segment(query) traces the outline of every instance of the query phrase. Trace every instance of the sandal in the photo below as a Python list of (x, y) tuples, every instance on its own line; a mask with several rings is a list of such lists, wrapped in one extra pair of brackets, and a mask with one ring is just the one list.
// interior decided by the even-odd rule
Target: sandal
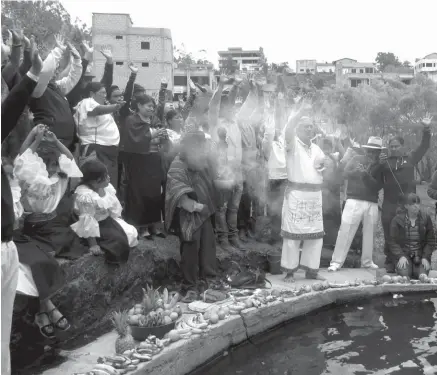
[[(62, 331), (66, 331), (70, 329), (71, 326), (67, 319), (62, 315), (56, 307), (53, 309), (47, 314), (53, 326), (57, 329)], [(52, 319), (51, 318), (54, 311), (58, 311), (61, 316), (56, 322), (52, 321)]]
[[(55, 338), (55, 333), (54, 335), (55, 330), (55, 326), (51, 322), (50, 318), (47, 312), (40, 312), (35, 315), (35, 317), (34, 324), (38, 327), (41, 334), (43, 336), (48, 339), (52, 339)], [(49, 324), (43, 325), (38, 324), (38, 320), (37, 317), (39, 316), (43, 316), (45, 315), (50, 322)]]
[(181, 302), (189, 304), (190, 303), (199, 300), (199, 296), (197, 292), (192, 290), (188, 290), (190, 291), (187, 291), (186, 295), (182, 298)]

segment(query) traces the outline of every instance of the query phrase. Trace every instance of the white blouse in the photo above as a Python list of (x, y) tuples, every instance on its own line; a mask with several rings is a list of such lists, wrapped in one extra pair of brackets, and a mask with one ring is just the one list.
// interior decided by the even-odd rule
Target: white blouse
[[(17, 157), (14, 162), (14, 174), (18, 181), (21, 191), (21, 202), (25, 212), (38, 213), (50, 213), (55, 211), (67, 188), (68, 184), (68, 178), (61, 178), (57, 173), (49, 177), (47, 169), (45, 164), (41, 158), (29, 148), (22, 154)], [(69, 177), (78, 178), (83, 176), (74, 160), (69, 159), (66, 155), (62, 154), (59, 158), (58, 162), (61, 171)]]
[(76, 111), (74, 117), (77, 128), (78, 136), (82, 145), (93, 144), (98, 144), (104, 146), (118, 146), (120, 141), (120, 135), (118, 127), (112, 115), (108, 114), (96, 116), (88, 116), (89, 112), (93, 111), (97, 107), (101, 105), (91, 98), (88, 98), (81, 101), (75, 108)]
[(128, 238), (130, 247), (135, 247), (138, 243), (138, 233), (136, 228), (121, 219), (122, 207), (116, 195), (116, 191), (110, 183), (104, 190), (106, 195), (102, 197), (96, 192), (84, 185), (81, 185), (76, 188), (75, 195), (74, 209), (79, 218), (77, 222), (71, 225), (71, 227), (79, 237), (86, 238), (93, 238), (100, 237), (99, 221), (103, 221), (110, 216), (122, 227)]

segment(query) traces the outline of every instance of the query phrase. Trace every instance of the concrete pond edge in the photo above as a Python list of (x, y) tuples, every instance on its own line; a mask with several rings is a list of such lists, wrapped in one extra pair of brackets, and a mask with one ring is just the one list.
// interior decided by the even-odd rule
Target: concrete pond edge
[(147, 374), (160, 375), (185, 375), (195, 370), (224, 352), (254, 336), (270, 330), (293, 319), (334, 303), (343, 303), (359, 299), (366, 299), (392, 293), (437, 292), (437, 284), (382, 284), (374, 286), (370, 285), (337, 289), (329, 289), (322, 291), (314, 291), (295, 297), (287, 298), (282, 302), (276, 301), (259, 308), (252, 307), (241, 311), (240, 315), (232, 315), (226, 319), (214, 325), (210, 325), (203, 336), (196, 335), (184, 340), (180, 340), (167, 347), (161, 352), (153, 357), (151, 361), (140, 364), (137, 369), (128, 373), (134, 375), (143, 375)]

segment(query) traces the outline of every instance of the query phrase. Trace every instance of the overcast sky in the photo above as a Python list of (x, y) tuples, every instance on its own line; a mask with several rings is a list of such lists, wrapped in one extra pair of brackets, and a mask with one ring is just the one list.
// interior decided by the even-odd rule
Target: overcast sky
[(415, 59), (437, 51), (437, 0), (402, 1), (398, 0), (366, 0), (362, 1), (338, 0), (273, 0), (263, 1), (231, 0), (210, 1), (206, 0), (159, 0), (155, 1), (139, 0), (110, 1), (90, 0), (60, 0), (73, 18), (78, 17), (89, 25), (92, 25), (92, 12), (129, 13), (136, 27), (159, 27), (171, 29), (174, 45), (178, 46), (184, 43), (187, 51), (201, 57), (198, 50), (207, 49), (207, 58), (217, 65), (217, 51), (233, 47), (241, 47), (245, 49), (257, 49), (262, 46), (268, 61), (278, 63), (286, 61), (295, 69), (295, 59), (316, 59), (320, 62), (336, 60), (347, 56), (362, 62), (373, 62), (378, 52), (394, 52), (402, 61), (407, 60), (413, 63)]

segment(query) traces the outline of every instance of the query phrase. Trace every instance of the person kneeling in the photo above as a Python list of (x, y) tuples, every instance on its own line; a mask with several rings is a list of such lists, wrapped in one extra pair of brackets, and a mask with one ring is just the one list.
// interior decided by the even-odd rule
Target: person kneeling
[(207, 168), (206, 138), (203, 132), (198, 131), (186, 134), (181, 141), (181, 154), (175, 158), (170, 167), (167, 178), (165, 202), (165, 225), (167, 232), (171, 229), (179, 235), (180, 241), (181, 265), (183, 280), (181, 291), (185, 295), (182, 301), (188, 303), (197, 300), (199, 292), (202, 292), (202, 285), (208, 287), (207, 282), (216, 278), (216, 249), (215, 238), (211, 219), (215, 212), (215, 206), (213, 201), (214, 193), (212, 178)]
[(427, 214), (420, 209), (420, 199), (415, 193), (409, 193), (404, 199), (404, 209), (399, 211), (397, 215), (391, 222), (389, 248), (391, 254), (397, 262), (396, 271), (398, 275), (418, 279), (421, 274), (428, 274), (432, 252), (435, 246), (435, 237), (432, 220)]
[(85, 162), (81, 168), (83, 175), (81, 183), (75, 190), (74, 212), (79, 216), (79, 220), (70, 227), (74, 230), (79, 237), (87, 239), (91, 252), (95, 255), (106, 255), (106, 259), (108, 263), (118, 263), (127, 262), (129, 256), (130, 248), (134, 247), (138, 245), (138, 233), (135, 227), (127, 223), (121, 218), (122, 208), (120, 203), (116, 195), (116, 190), (109, 182), (109, 175), (106, 166), (97, 159), (90, 159)]

